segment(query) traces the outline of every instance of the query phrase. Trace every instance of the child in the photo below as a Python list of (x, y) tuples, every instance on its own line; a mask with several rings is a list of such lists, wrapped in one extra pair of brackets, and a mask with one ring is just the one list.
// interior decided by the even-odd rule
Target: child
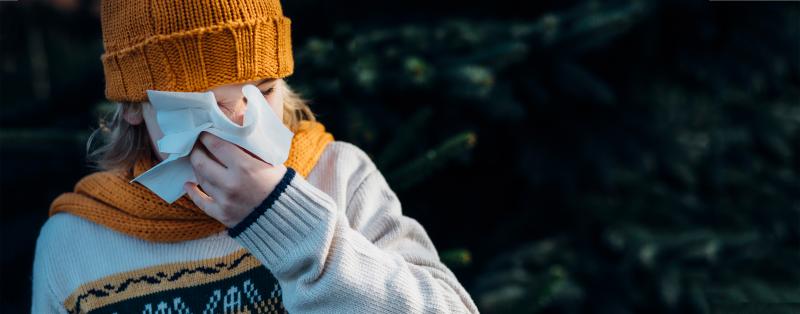
[[(370, 158), (353, 144), (333, 140), (306, 105), (282, 79), (293, 72), (289, 19), (284, 17), (278, 0), (219, 1), (209, 0), (103, 0), (102, 23), (105, 52), (101, 59), (105, 73), (107, 98), (120, 104), (110, 124), (101, 126), (108, 139), (93, 155), (104, 170), (80, 179), (73, 193), (65, 193), (54, 200), (37, 242), (33, 278), (33, 313), (350, 313), (439, 313), (478, 312), (472, 300), (450, 270), (443, 265), (423, 226), (402, 214), (400, 202)], [(189, 156), (198, 182), (185, 184), (187, 194), (171, 205), (132, 179), (164, 159), (155, 144), (162, 136), (152, 105), (147, 102), (147, 89), (184, 92), (213, 91), (221, 111), (240, 125), (247, 103), (241, 92), (243, 84), (257, 85), (276, 114), (294, 134), (288, 160), (284, 165), (268, 165), (237, 146), (204, 132)]]

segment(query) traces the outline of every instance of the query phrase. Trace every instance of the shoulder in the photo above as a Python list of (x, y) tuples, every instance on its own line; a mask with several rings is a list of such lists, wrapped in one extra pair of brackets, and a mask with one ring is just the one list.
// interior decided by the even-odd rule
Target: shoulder
[(61, 247), (66, 248), (71, 244), (78, 243), (86, 234), (87, 229), (91, 229), (92, 225), (91, 223), (79, 217), (66, 213), (59, 213), (48, 218), (40, 229), (37, 241), (37, 247), (53, 247), (57, 248)]
[(35, 248), (33, 275), (34, 289), (41, 289), (46, 285), (57, 300), (64, 300), (69, 292), (70, 287), (74, 286), (74, 281), (68, 270), (80, 263), (75, 254), (81, 251), (81, 245), (90, 245), (82, 235), (85, 233), (87, 221), (71, 214), (61, 213), (48, 218), (40, 229)]
[(355, 145), (348, 142), (340, 141), (334, 141), (329, 143), (325, 150), (308, 176), (307, 180), (333, 198), (336, 203), (342, 208), (346, 208), (347, 204), (355, 192), (365, 180), (369, 176), (378, 170), (371, 157), (364, 151)]
[(78, 216), (68, 213), (58, 213), (48, 218), (40, 229), (37, 241), (37, 254), (41, 253), (46, 254), (57, 254), (57, 256), (64, 256), (61, 251), (75, 251), (77, 248), (84, 252), (98, 242), (105, 242), (116, 236), (115, 232), (102, 226)]
[(96, 224), (77, 216), (67, 213), (59, 213), (48, 218), (40, 229), (36, 243), (35, 258), (38, 261), (62, 266), (74, 260), (78, 260), (78, 252), (86, 252), (91, 251), (95, 243), (99, 242), (100, 239), (108, 238), (110, 232), (102, 227)]
[(322, 155), (321, 159), (326, 157), (329, 158), (339, 159), (345, 161), (350, 161), (352, 164), (361, 166), (374, 168), (375, 166), (369, 154), (367, 153), (357, 146), (351, 143), (337, 140), (330, 143), (326, 148)]
[(347, 178), (350, 183), (360, 182), (369, 174), (377, 170), (377, 167), (370, 156), (360, 148), (351, 143), (343, 141), (334, 141), (328, 144), (309, 177), (316, 176), (333, 176)]
[(37, 241), (37, 245), (49, 247), (68, 249), (75, 248), (81, 248), (84, 252), (91, 244), (105, 243), (125, 236), (106, 227), (84, 218), (67, 212), (62, 212), (51, 216), (46, 220), (40, 229)]

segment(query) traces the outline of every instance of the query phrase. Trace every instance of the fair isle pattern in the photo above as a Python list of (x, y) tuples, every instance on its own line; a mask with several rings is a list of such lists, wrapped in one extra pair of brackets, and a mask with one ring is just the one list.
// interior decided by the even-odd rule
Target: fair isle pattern
[(113, 275), (82, 285), (63, 302), (68, 313), (189, 313), (286, 313), (281, 301), (281, 291), (276, 279), (255, 257), (243, 248), (231, 254), (216, 258), (188, 262), (160, 265)]

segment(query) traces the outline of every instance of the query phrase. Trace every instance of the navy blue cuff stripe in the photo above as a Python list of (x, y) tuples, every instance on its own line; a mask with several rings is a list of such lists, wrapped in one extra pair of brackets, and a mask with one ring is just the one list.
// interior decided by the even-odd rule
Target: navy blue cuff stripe
[(279, 183), (277, 184), (275, 188), (264, 201), (260, 204), (243, 220), (234, 226), (228, 229), (229, 236), (236, 237), (249, 227), (251, 225), (272, 206), (283, 193), (296, 174), (295, 170), (287, 166), (287, 171)]

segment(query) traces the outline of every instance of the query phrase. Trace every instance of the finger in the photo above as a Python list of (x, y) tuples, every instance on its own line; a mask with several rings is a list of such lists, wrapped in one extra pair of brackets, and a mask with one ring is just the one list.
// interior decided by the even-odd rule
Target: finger
[(223, 166), (228, 167), (233, 166), (247, 160), (252, 159), (246, 152), (237, 146), (214, 135), (206, 132), (204, 132), (200, 137), (202, 144), (219, 160), (220, 160)]
[(196, 145), (192, 150), (189, 157), (192, 166), (195, 173), (198, 177), (202, 177), (203, 183), (210, 182), (213, 184), (218, 184), (222, 182), (226, 176), (227, 169), (212, 158), (203, 147)]
[(208, 195), (201, 190), (196, 183), (191, 182), (187, 182), (184, 184), (184, 188), (187, 193), (192, 201), (199, 207), (205, 211), (211, 210), (213, 208), (214, 202), (213, 198)]
[(226, 196), (225, 190), (220, 186), (211, 182), (205, 181), (198, 177), (200, 181), (199, 186), (204, 193), (214, 199), (215, 203), (219, 204), (222, 199)]

